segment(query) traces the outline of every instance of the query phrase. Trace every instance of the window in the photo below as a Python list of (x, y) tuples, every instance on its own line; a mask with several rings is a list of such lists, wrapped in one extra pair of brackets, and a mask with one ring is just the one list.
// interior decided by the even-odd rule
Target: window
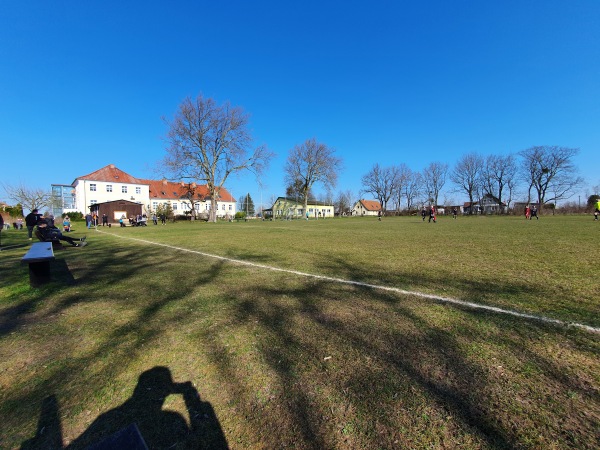
[(122, 193), (127, 193), (127, 186), (122, 186)]
[(158, 202), (153, 202), (152, 205), (153, 210), (156, 210), (158, 207)]
[(173, 211), (176, 211), (178, 208), (177, 203), (173, 203), (172, 206)]
[(90, 191), (96, 191), (96, 184), (90, 184)]
[(232, 211), (233, 209), (233, 205), (230, 204), (229, 207), (229, 211)]
[(90, 200), (90, 205), (93, 205), (97, 203), (97, 200)]
[(225, 210), (225, 204), (222, 204), (222, 208), (220, 209)]
[(136, 194), (141, 194), (141, 187), (136, 187), (135, 190)]
[(113, 189), (112, 185), (108, 184), (110, 185), (106, 185), (106, 192), (107, 192), (111, 193), (113, 190)]

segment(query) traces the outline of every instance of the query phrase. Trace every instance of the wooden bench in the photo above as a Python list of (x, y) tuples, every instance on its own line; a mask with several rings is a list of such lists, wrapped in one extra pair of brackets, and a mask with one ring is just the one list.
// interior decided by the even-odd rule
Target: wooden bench
[(50, 261), (55, 260), (52, 244), (51, 242), (40, 242), (38, 243), (34, 243), (22, 259), (22, 263), (27, 263), (29, 266), (30, 286), (37, 287), (50, 281)]

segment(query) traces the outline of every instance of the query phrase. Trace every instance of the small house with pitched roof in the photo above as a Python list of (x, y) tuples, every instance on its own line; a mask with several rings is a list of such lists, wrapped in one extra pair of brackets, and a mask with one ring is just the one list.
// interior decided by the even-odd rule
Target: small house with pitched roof
[(352, 216), (378, 216), (382, 210), (380, 202), (373, 200), (369, 200), (361, 199), (356, 202), (352, 209)]

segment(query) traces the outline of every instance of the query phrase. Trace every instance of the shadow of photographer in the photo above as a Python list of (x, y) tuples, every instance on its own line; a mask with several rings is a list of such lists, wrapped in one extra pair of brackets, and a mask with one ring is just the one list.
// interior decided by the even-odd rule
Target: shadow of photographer
[[(23, 443), (21, 449), (84, 449), (88, 448), (96, 450), (145, 448), (158, 449), (174, 448), (197, 449), (207, 448), (214, 449), (225, 449), (229, 448), (219, 422), (209, 402), (203, 402), (191, 382), (174, 383), (169, 368), (157, 366), (140, 374), (132, 396), (121, 405), (100, 415), (84, 432), (66, 447), (63, 446), (62, 435), (57, 402), (54, 396), (47, 397), (43, 403), (37, 432), (35, 437)], [(189, 424), (181, 414), (173, 411), (166, 411), (161, 408), (169, 395), (182, 395), (189, 418)]]

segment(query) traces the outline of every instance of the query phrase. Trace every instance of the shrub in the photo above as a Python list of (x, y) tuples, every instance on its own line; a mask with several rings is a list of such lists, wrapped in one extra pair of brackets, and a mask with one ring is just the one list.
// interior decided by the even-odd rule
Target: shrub
[(71, 212), (69, 213), (64, 213), (61, 215), (62, 217), (63, 218), (67, 216), (72, 220), (83, 220), (84, 216), (83, 213), (79, 212)]

